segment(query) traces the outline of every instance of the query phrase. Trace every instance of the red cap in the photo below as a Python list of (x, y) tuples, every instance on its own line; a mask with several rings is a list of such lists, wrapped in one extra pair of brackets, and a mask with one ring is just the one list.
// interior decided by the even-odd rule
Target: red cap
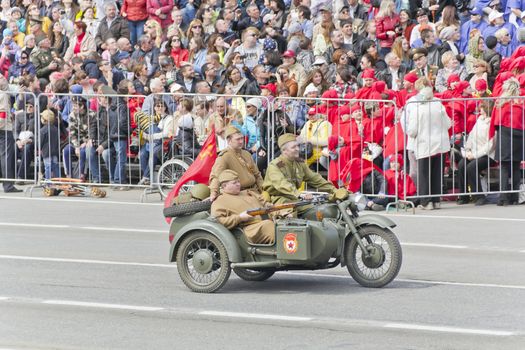
[(388, 158), (390, 162), (391, 163), (396, 162), (401, 166), (403, 166), (403, 156), (401, 154), (397, 153), (395, 154), (391, 154)]
[(462, 93), (468, 88), (470, 87), (470, 86), (469, 82), (465, 81), (460, 81), (456, 86), (454, 89), (457, 93), (461, 94)]
[(359, 103), (355, 103), (355, 105), (354, 103), (350, 109), (350, 114), (351, 114), (357, 111), (362, 111), (362, 107)]
[(308, 115), (313, 116), (311, 115), (322, 114), (322, 112), (318, 109), (320, 108), (313, 106), (315, 107), (311, 107), (308, 111)]
[[(337, 99), (339, 98), (338, 94), (336, 90), (331, 89), (326, 91), (322, 94), (322, 98), (325, 99)], [(334, 102), (336, 101), (331, 101)]]
[(292, 50), (287, 50), (283, 53), (283, 57), (295, 57), (295, 52)]
[(271, 83), (268, 84), (260, 86), (260, 90), (265, 89), (269, 90), (272, 95), (275, 96), (276, 96), (277, 92), (277, 88), (275, 84)]
[(484, 79), (478, 79), (475, 84), (475, 87), (477, 91), (486, 91), (488, 87), (487, 81)]
[(510, 67), (511, 70), (517, 69), (520, 70), (520, 71), (525, 69), (525, 57), (517, 57), (512, 63)]
[(512, 59), (520, 57), (525, 56), (525, 46), (519, 46), (514, 52), (511, 57)]
[(417, 81), (418, 77), (416, 73), (410, 72), (404, 76), (404, 80), (409, 82), (413, 84)]
[(500, 67), (500, 73), (503, 72), (509, 71), (511, 68), (512, 62), (513, 64), (513, 59), (509, 57), (501, 60)]
[(344, 99), (353, 99), (355, 98), (355, 94), (351, 91), (350, 91), (344, 95)]
[(372, 69), (368, 68), (363, 71), (362, 78), (365, 79), (376, 79), (375, 75), (375, 71)]
[(386, 91), (387, 86), (385, 82), (380, 80), (381, 81), (376, 81), (372, 86), (375, 91), (381, 94), (382, 93)]
[(338, 114), (342, 116), (342, 115), (346, 115), (351, 114), (351, 110), (350, 107), (346, 105), (342, 105), (338, 110)]
[(447, 84), (449, 87), (455, 82), (459, 82), (461, 80), (459, 75), (457, 74), (451, 74), (447, 80)]

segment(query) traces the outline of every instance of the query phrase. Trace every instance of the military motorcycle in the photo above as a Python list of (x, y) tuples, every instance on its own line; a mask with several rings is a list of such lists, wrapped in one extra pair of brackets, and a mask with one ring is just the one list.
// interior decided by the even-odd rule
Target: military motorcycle
[[(313, 193), (307, 209), (297, 218), (285, 218), (275, 221), (275, 241), (272, 245), (249, 243), (241, 228), (236, 228), (231, 231), (219, 223), (209, 213), (211, 202), (207, 200), (172, 206), (164, 209), (164, 216), (173, 218), (170, 225), (170, 236), (171, 246), (169, 258), (170, 262), (176, 262), (179, 275), (184, 284), (193, 292), (210, 293), (217, 291), (224, 286), (233, 270), (241, 279), (248, 281), (264, 281), (273, 276), (275, 272), (293, 270), (316, 270), (333, 268), (337, 266), (346, 266), (351, 277), (363, 287), (379, 288), (388, 284), (398, 275), (402, 262), (402, 250), (399, 242), (392, 229), (397, 225), (387, 217), (375, 214), (359, 215), (355, 194), (343, 201), (329, 202), (326, 194)], [(304, 201), (286, 206), (304, 208)], [(259, 214), (268, 208), (255, 209), (252, 213)], [(278, 206), (268, 211), (283, 209)]]

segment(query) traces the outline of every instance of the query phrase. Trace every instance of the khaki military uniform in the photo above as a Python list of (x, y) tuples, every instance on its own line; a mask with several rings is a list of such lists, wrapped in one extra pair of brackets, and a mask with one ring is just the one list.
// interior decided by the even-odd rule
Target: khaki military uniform
[(263, 190), (267, 192), (270, 196), (272, 203), (279, 204), (298, 201), (300, 192), (299, 189), (303, 182), (318, 191), (331, 193), (336, 190), (335, 186), (317, 173), (313, 172), (304, 162), (290, 160), (283, 155), (281, 155), (270, 163), (267, 170), (263, 185)]
[(50, 50), (45, 50), (37, 49), (32, 52), (30, 56), (30, 60), (33, 64), (35, 66), (36, 72), (37, 77), (42, 78), (48, 78), (53, 71), (48, 68), (49, 64), (53, 61), (53, 58)]
[(426, 76), (434, 85), (436, 79), (439, 68), (439, 67), (431, 65), (427, 65), (425, 70), (417, 68), (413, 69), (410, 73), (415, 73), (418, 77), (419, 78)]
[(229, 169), (235, 171), (238, 175), (241, 185), (241, 189), (252, 189), (261, 192), (262, 190), (263, 179), (257, 166), (249, 152), (242, 150), (238, 152), (228, 147), (227, 149), (220, 152), (219, 156), (215, 162), (210, 175), (210, 190), (212, 195), (218, 195), (219, 191), (219, 184), (218, 177), (222, 171)]
[(275, 223), (271, 220), (263, 220), (261, 216), (255, 216), (251, 221), (242, 222), (239, 214), (247, 210), (259, 208), (264, 206), (264, 201), (260, 194), (247, 190), (243, 190), (238, 195), (234, 195), (223, 193), (212, 203), (211, 211), (211, 215), (215, 217), (222, 225), (229, 229), (237, 227), (241, 227), (249, 242), (257, 244), (272, 244), (275, 240)]

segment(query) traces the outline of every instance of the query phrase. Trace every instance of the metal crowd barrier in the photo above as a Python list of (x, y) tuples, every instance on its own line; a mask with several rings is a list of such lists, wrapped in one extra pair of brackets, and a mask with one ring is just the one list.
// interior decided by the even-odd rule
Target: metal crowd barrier
[[(316, 171), (338, 186), (350, 186), (373, 202), (388, 206), (405, 202), (419, 202), (434, 198), (466, 198), (519, 192), (519, 186), (524, 180), (522, 159), (508, 149), (525, 149), (523, 133), (525, 98), (511, 98), (521, 115), (510, 119), (518, 123), (515, 137), (505, 138), (501, 128), (487, 149), (492, 152), (490, 158), (474, 161), (481, 152), (465, 147), (476, 141), (486, 139), (491, 115), (504, 109), (503, 98), (461, 99), (441, 100), (433, 104), (411, 101), (401, 111), (391, 100), (351, 100), (337, 99), (187, 94), (115, 95), (35, 94), (23, 92), (5, 92), (0, 96), (6, 99), (10, 107), (5, 116), (14, 122), (12, 141), (9, 130), (0, 131), (2, 170), (1, 180), (5, 182), (21, 182), (35, 186), (49, 186), (63, 183), (64, 178), (75, 178), (90, 186), (112, 186), (117, 189), (142, 188), (147, 193), (158, 192), (164, 197), (192, 163), (212, 127), (216, 130), (218, 151), (227, 147), (223, 134), (226, 125), (234, 124), (244, 131), (255, 160), (263, 173), (270, 161), (280, 155), (276, 140), (284, 132), (293, 132), (301, 137), (303, 158)], [(257, 112), (257, 135), (251, 135), (246, 122), (246, 100), (255, 98), (262, 103)], [(435, 113), (438, 108), (444, 113), (440, 123), (424, 125), (410, 123), (423, 115)], [(48, 110), (54, 111), (56, 131), (47, 128)], [(426, 155), (424, 151), (425, 140), (433, 144), (437, 151)], [(26, 116), (32, 113), (34, 119), (28, 123)], [(446, 125), (448, 119), (452, 125), (439, 133)], [(389, 165), (392, 158), (399, 166)], [(307, 114), (312, 107), (315, 113)]]
[[(525, 134), (523, 128), (525, 120), (525, 98), (521, 97), (503, 98), (492, 98), (462, 99), (444, 99), (437, 102), (443, 105), (446, 119), (438, 120), (436, 109), (438, 105), (433, 103), (409, 102), (404, 108), (402, 120), (403, 131), (409, 135), (405, 146), (404, 197), (412, 201), (425, 203), (429, 200), (436, 203), (441, 197), (445, 200), (458, 200), (462, 205), (472, 201), (482, 204), (498, 200), (498, 194), (503, 199), (517, 196), (521, 184), (525, 183), (523, 156), (525, 148)], [(509, 109), (513, 115), (509, 115), (507, 119), (508, 128), (495, 127), (495, 136), (489, 135), (491, 127), (491, 119), (507, 109), (508, 104), (515, 105), (515, 109)], [(407, 193), (407, 182), (414, 182), (418, 189), (414, 194)], [(428, 123), (431, 113), (433, 122)], [(447, 118), (450, 122), (450, 127), (446, 122)]]
[(39, 163), (38, 172), (38, 187), (49, 187), (79, 181), (84, 185), (94, 187), (111, 186), (115, 189), (124, 190), (137, 186), (136, 176), (136, 160), (141, 147), (139, 137), (134, 130), (135, 115), (146, 96), (138, 95), (121, 95), (44, 93), (40, 95), (38, 139), (40, 140), (35, 157), (35, 163)]
[[(388, 186), (387, 176), (397, 177), (399, 170), (394, 170), (394, 175), (384, 171), (389, 170), (388, 152), (399, 148), (399, 140), (395, 135), (399, 126), (396, 122), (399, 112), (395, 103), (390, 100), (370, 100), (278, 97), (273, 105), (273, 120), (279, 121), (285, 110), (287, 118), (281, 120), (281, 128), (272, 132), (276, 136), (283, 131), (282, 122), (293, 127), (287, 129), (299, 135), (300, 143), (312, 145), (301, 147), (302, 156), (311, 167), (337, 186), (350, 186), (354, 192), (359, 192), (366, 196), (370, 202), (384, 207), (398, 200), (398, 186)], [(388, 136), (389, 143), (387, 148), (384, 142)], [(279, 151), (274, 148), (274, 156)]]
[[(177, 109), (172, 115), (172, 121), (173, 129), (166, 133), (166, 125), (163, 125), (163, 130), (155, 130), (162, 122), (154, 120), (155, 116), (151, 115), (149, 126), (150, 130), (141, 130), (150, 135), (157, 134), (159, 138), (154, 141), (146, 141), (141, 156), (142, 169), (147, 165), (150, 170), (143, 179), (152, 186), (144, 191), (145, 195), (158, 192), (164, 197), (197, 157), (205, 140), (214, 126), (217, 139), (217, 150), (221, 151), (227, 147), (227, 139), (223, 136), (227, 125), (233, 125), (239, 128), (245, 136), (245, 146), (253, 155), (254, 160), (261, 169), (265, 169), (271, 158), (266, 155), (272, 138), (261, 136), (260, 129), (271, 125), (270, 114), (266, 111), (271, 102), (265, 97), (260, 96), (176, 93), (174, 94), (153, 94), (154, 101), (168, 103), (172, 101), (177, 105)], [(245, 105), (250, 98), (260, 102), (260, 108), (256, 108), (256, 116), (247, 120), (249, 113)], [(149, 151), (147, 147), (153, 148), (153, 152)], [(191, 181), (188, 186), (192, 185)]]
[(14, 184), (36, 184), (39, 164), (35, 159), (35, 155), (38, 148), (39, 115), (38, 110), (39, 102), (37, 98), (33, 93), (20, 90), (21, 91), (0, 91), (0, 182), (3, 182), (4, 191), (12, 189)]

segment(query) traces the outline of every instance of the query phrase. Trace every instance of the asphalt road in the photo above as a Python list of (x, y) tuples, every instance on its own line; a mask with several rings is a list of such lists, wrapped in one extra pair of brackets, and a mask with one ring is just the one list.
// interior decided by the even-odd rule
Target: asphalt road
[(361, 287), (350, 278), (346, 270), (340, 268), (322, 271), (280, 272), (266, 282), (253, 283), (242, 281), (233, 274), (220, 293), (205, 295), (192, 293), (180, 282), (175, 265), (168, 264), (169, 244), (158, 198), (151, 196), (148, 203), (139, 203), (140, 192), (110, 193), (106, 199), (63, 198), (43, 199), (37, 189), (32, 199), (19, 195), (0, 195), (0, 349), (238, 349), (370, 349), (378, 346), (388, 349), (525, 349), (525, 207), (483, 207), (446, 205), (440, 211), (409, 213), (388, 213), (398, 226), (395, 230), (403, 246), (403, 266), (397, 279), (384, 289), (368, 289)]

